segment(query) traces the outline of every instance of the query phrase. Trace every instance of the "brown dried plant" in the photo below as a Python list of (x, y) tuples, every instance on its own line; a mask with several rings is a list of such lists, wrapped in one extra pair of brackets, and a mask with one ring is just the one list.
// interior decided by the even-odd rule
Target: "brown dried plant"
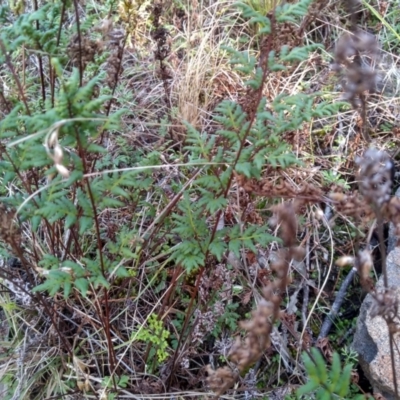
[(208, 377), (206, 382), (218, 397), (232, 387), (238, 378), (245, 370), (256, 362), (270, 345), (270, 336), (275, 322), (279, 319), (282, 296), (290, 282), (288, 274), (289, 264), (293, 258), (299, 258), (303, 253), (296, 243), (297, 222), (296, 209), (301, 202), (289, 202), (273, 207), (274, 216), (271, 222), (276, 225), (280, 225), (281, 235), (284, 247), (280, 251), (276, 261), (272, 264), (271, 269), (276, 275), (276, 279), (263, 288), (262, 293), (263, 297), (252, 314), (252, 319), (240, 322), (240, 327), (246, 330), (246, 335), (244, 339), (237, 337), (229, 352), (228, 357), (231, 362), (230, 366), (226, 366), (213, 370), (211, 366), (207, 366)]
[[(374, 68), (374, 64), (377, 60), (379, 53), (379, 48), (375, 36), (356, 27), (355, 32), (343, 34), (336, 45), (335, 54), (335, 62), (332, 68), (337, 71), (342, 71), (344, 75), (344, 86), (345, 92), (344, 99), (350, 102), (356, 110), (361, 104), (361, 97), (365, 91), (374, 91), (376, 86), (376, 71)], [(361, 57), (367, 56), (372, 60), (369, 64)]]
[(368, 203), (379, 209), (390, 200), (391, 195), (393, 172), (393, 163), (387, 153), (371, 148), (366, 151), (363, 156), (356, 159), (356, 162), (359, 167), (358, 178), (360, 191)]
[(83, 71), (88, 64), (94, 61), (96, 55), (102, 51), (102, 43), (98, 40), (94, 40), (89, 37), (83, 36), (80, 41), (78, 33), (71, 37), (71, 38), (67, 48), (67, 53), (71, 61), (74, 66), (79, 66), (80, 62), (82, 65)]
[(0, 239), (6, 243), (14, 250), (21, 246), (21, 234), (20, 230), (15, 223), (14, 218), (16, 213), (7, 208), (4, 204), (0, 203)]
[(366, 120), (367, 107), (366, 94), (368, 92), (372, 93), (376, 91), (377, 85), (377, 75), (376, 66), (379, 60), (380, 54), (379, 44), (375, 36), (363, 30), (357, 26), (356, 22), (360, 4), (356, 1), (349, 1), (348, 5), (351, 18), (351, 26), (350, 31), (343, 34), (338, 41), (335, 50), (335, 61), (331, 69), (342, 73), (343, 80), (343, 87), (345, 92), (343, 99), (349, 102), (355, 110), (359, 110), (362, 120), (363, 126), (362, 133), (364, 138), (368, 143), (371, 140), (367, 129)]
[(384, 286), (383, 290), (379, 290), (375, 288), (370, 275), (373, 266), (373, 262), (370, 250), (364, 250), (359, 252), (357, 257), (353, 260), (354, 266), (360, 277), (361, 286), (372, 296), (373, 302), (371, 308), (371, 317), (381, 316), (388, 325), (390, 348), (394, 387), (396, 398), (398, 398), (398, 391), (395, 366), (394, 339), (394, 333), (399, 332), (399, 300), (394, 290), (389, 288), (386, 267), (386, 251), (383, 232), (383, 224), (384, 220), (389, 220), (396, 226), (396, 234), (400, 229), (400, 199), (396, 197), (391, 198), (393, 179), (393, 163), (387, 153), (373, 148), (367, 150), (362, 157), (356, 159), (359, 169), (357, 176), (359, 183), (360, 192), (366, 202), (374, 212), (377, 222), (378, 232), (382, 262), (382, 267)]
[(107, 46), (110, 52), (110, 54), (107, 60), (106, 67), (107, 74), (106, 83), (110, 88), (114, 89), (116, 86), (118, 81), (118, 77), (122, 74), (124, 69), (122, 63), (124, 53), (125, 39), (125, 32), (121, 29), (113, 29), (112, 25), (107, 25), (106, 37), (108, 38), (108, 42)]
[(317, 186), (307, 182), (301, 182), (296, 187), (293, 183), (283, 176), (279, 176), (278, 178), (272, 178), (266, 173), (262, 179), (258, 181), (255, 179), (249, 179), (245, 176), (236, 174), (236, 179), (239, 186), (246, 192), (255, 195), (270, 198), (301, 199), (305, 201), (317, 203), (323, 200), (324, 196), (322, 190)]

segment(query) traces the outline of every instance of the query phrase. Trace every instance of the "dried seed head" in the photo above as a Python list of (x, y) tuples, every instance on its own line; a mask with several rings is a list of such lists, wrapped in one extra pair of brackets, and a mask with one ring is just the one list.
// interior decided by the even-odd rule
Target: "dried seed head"
[(329, 197), (332, 201), (337, 202), (341, 202), (345, 200), (346, 199), (346, 195), (344, 193), (338, 192), (333, 192), (329, 194)]
[(357, 52), (357, 50), (354, 44), (353, 38), (351, 34), (345, 33), (338, 40), (335, 50), (335, 60), (337, 64), (334, 66), (341, 69), (341, 64), (347, 65), (350, 61), (351, 63)]
[(215, 392), (218, 397), (231, 387), (232, 387), (235, 382), (235, 375), (232, 370), (228, 367), (224, 367), (213, 370), (211, 366), (208, 365), (206, 368), (207, 374), (208, 372), (207, 382), (211, 390)]
[(58, 142), (59, 126), (50, 132), (46, 137), (45, 141), (44, 146), (49, 157), (54, 161), (54, 165), (59, 173), (65, 178), (68, 178), (70, 175), (70, 171), (64, 166), (62, 164), (64, 154), (62, 148)]
[(355, 259), (354, 257), (348, 256), (343, 256), (336, 260), (335, 264), (340, 267), (344, 267), (350, 265), (354, 265)]
[(367, 91), (371, 92), (375, 92), (377, 87), (377, 75), (375, 67), (380, 55), (379, 45), (374, 35), (360, 29), (357, 27), (353, 33), (346, 33), (341, 36), (338, 41), (335, 50), (335, 62), (331, 68), (336, 71), (343, 71), (343, 87), (345, 92), (343, 99), (349, 101), (355, 109), (361, 106), (365, 106), (365, 102), (362, 98), (363, 93)]
[(271, 331), (271, 324), (269, 318), (273, 315), (274, 311), (274, 307), (272, 303), (262, 300), (256, 310), (252, 312), (252, 319), (245, 321), (240, 322), (241, 327), (249, 332), (251, 332), (258, 336), (265, 335), (269, 335)]
[(374, 35), (359, 28), (357, 28), (353, 36), (353, 42), (355, 47), (359, 52), (368, 53), (372, 55), (376, 55), (379, 51), (379, 45), (377, 40)]
[(68, 178), (70, 176), (70, 172), (69, 171), (66, 167), (61, 164), (55, 164), (55, 166), (57, 170), (63, 178)]
[(392, 185), (393, 163), (387, 153), (373, 148), (366, 150), (363, 156), (356, 159), (356, 162), (360, 168), (358, 175), (360, 191), (368, 202), (376, 206), (380, 209), (382, 205), (390, 200), (392, 189)]
[(261, 352), (265, 349), (265, 344), (261, 345), (260, 341), (258, 336), (253, 333), (249, 333), (243, 342), (237, 337), (236, 341), (228, 355), (229, 359), (235, 364), (240, 372), (244, 371), (248, 367), (255, 363), (260, 357)]
[(228, 356), (231, 362), (234, 366), (234, 370), (227, 367), (221, 368), (215, 371), (210, 368), (207, 369), (209, 374), (208, 383), (218, 396), (224, 392), (234, 384), (236, 378), (244, 371), (258, 360), (264, 350), (270, 346), (270, 337), (273, 325), (280, 315), (281, 296), (285, 291), (290, 281), (288, 274), (289, 265), (292, 258), (301, 259), (304, 255), (304, 249), (295, 246), (296, 240), (297, 222), (295, 211), (304, 203), (298, 202), (296, 207), (296, 201), (280, 205), (272, 208), (275, 214), (273, 222), (280, 225), (282, 238), (286, 248), (279, 251), (276, 259), (271, 266), (276, 275), (275, 279), (262, 289), (264, 299), (260, 301), (257, 308), (252, 314), (252, 318), (246, 321), (241, 322), (240, 326), (247, 331), (245, 339), (236, 338), (235, 342), (232, 346)]
[(58, 133), (59, 128), (55, 129), (50, 133), (47, 143), (47, 146), (50, 148), (54, 147), (58, 142)]
[(63, 156), (63, 152), (61, 147), (58, 143), (54, 146), (53, 155), (53, 159), (55, 163), (55, 164), (59, 164), (62, 162)]
[(102, 49), (102, 45), (100, 41), (93, 40), (90, 36), (84, 36), (80, 37), (77, 33), (71, 37), (71, 38), (69, 43), (67, 47), (67, 53), (72, 63), (76, 66), (81, 65), (85, 69), (89, 63), (94, 61), (95, 57)]
[(292, 247), (296, 241), (297, 224), (297, 220), (294, 209), (293, 205), (289, 203), (285, 203), (280, 205), (272, 207), (272, 209), (276, 215), (274, 220), (279, 222), (281, 225), (281, 236), (284, 242), (285, 247)]
[(21, 234), (19, 228), (15, 225), (14, 216), (15, 218), (15, 213), (9, 209), (3, 204), (0, 203), (0, 239), (9, 245), (13, 248), (20, 245), (21, 241)]
[(299, 262), (304, 259), (306, 255), (306, 251), (304, 247), (300, 246), (296, 246), (298, 247), (294, 247), (290, 250), (292, 251), (292, 256), (294, 260)]
[(324, 212), (319, 208), (318, 207), (314, 213), (315, 218), (318, 220), (322, 220), (324, 217)]
[(360, 282), (363, 289), (369, 292), (373, 289), (373, 282), (369, 275), (373, 267), (373, 262), (371, 254), (371, 251), (366, 249), (359, 252), (356, 258), (355, 263), (355, 267), (360, 277)]

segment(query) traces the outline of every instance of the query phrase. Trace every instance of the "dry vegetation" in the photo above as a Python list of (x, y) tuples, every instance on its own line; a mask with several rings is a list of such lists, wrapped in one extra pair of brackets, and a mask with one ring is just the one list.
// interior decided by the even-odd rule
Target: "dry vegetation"
[[(373, 289), (372, 264), (381, 272), (383, 223), (399, 221), (399, 203), (392, 195), (397, 176), (392, 174), (399, 155), (400, 74), (398, 54), (400, 12), (391, 2), (353, 3), (349, 8), (330, 0), (312, 1), (306, 15), (291, 22), (275, 22), (273, 1), (242, 0), (271, 19), (272, 34), (258, 35), (261, 25), (249, 24), (232, 0), (165, 1), (58, 1), (52, 26), (49, 8), (45, 16), (29, 22), (33, 30), (49, 33), (49, 39), (38, 40), (36, 48), (21, 42), (12, 47), (6, 34), (0, 37), (0, 390), (2, 399), (205, 399), (217, 396), (226, 399), (289, 399), (308, 379), (300, 354), (318, 346), (329, 365), (336, 350), (344, 365), (353, 363), (351, 395), (372, 392), (349, 349), (362, 297)], [(255, 121), (262, 95), (266, 98), (266, 111), (279, 95), (292, 96), (310, 95), (312, 105), (337, 104), (337, 109), (280, 132), (279, 142), (289, 144), (296, 164), (285, 166), (264, 162), (257, 177), (236, 168), (225, 178), (229, 166), (217, 161), (218, 153), (230, 154), (230, 138), (219, 134), (222, 126), (217, 107), (224, 100), (236, 101), (247, 114), (243, 124)], [(349, 269), (336, 266), (336, 261), (354, 264), (359, 274), (343, 299), (340, 318), (321, 336), (322, 324)], [(15, 1), (1, 9), (2, 27), (34, 36), (15, 22), (41, 8), (46, 1)], [(287, 44), (291, 48), (320, 44), (301, 61), (286, 65), (286, 70), (270, 72), (266, 54)], [(246, 86), (247, 76), (230, 62), (232, 56), (227, 47), (250, 52), (264, 75), (260, 89)], [(177, 222), (191, 225), (202, 250), (200, 261), (177, 253), (187, 234)], [(210, 135), (216, 135), (212, 149), (195, 164), (188, 123), (203, 135), (198, 148), (206, 149)], [(224, 200), (212, 210), (212, 198), (202, 203), (205, 191), (200, 182), (210, 176), (224, 182), (223, 190), (215, 189), (215, 196)], [(380, 306), (375, 309), (392, 326), (397, 305), (388, 293), (375, 295)], [(265, 227), (264, 239), (236, 241), (228, 229), (236, 227), (243, 236), (248, 226)], [(240, 142), (238, 154), (253, 145), (250, 127)], [(92, 85), (89, 92), (71, 97), (75, 70), (79, 89)], [(78, 210), (57, 215), (67, 197)], [(220, 253), (209, 248), (217, 241), (227, 243)], [(54, 55), (45, 50), (46, 40), (54, 44)], [(46, 199), (54, 200), (55, 207), (46, 209)], [(284, 110), (281, 118), (292, 118), (290, 111)], [(131, 174), (117, 179), (125, 170)], [(84, 107), (97, 101), (90, 110)]]

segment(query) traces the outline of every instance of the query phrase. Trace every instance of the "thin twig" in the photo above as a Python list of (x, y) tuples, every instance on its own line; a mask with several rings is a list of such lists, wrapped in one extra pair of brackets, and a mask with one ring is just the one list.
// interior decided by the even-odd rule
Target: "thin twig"
[(317, 340), (318, 341), (328, 336), (331, 327), (337, 316), (341, 306), (345, 298), (348, 288), (352, 282), (355, 275), (357, 271), (355, 268), (352, 268), (344, 280), (338, 292), (334, 302), (331, 308), (331, 311), (327, 314), (323, 323), (319, 334)]

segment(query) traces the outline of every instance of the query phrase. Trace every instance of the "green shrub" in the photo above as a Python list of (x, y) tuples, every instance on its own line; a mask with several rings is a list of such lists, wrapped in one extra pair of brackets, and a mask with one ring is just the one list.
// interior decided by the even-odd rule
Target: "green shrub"
[[(202, 272), (232, 253), (239, 259), (244, 251), (256, 252), (258, 247), (277, 241), (267, 224), (233, 219), (225, 224), (224, 215), (229, 204), (232, 189), (239, 179), (259, 181), (266, 168), (283, 169), (300, 163), (283, 137), (286, 132), (299, 129), (313, 118), (335, 114), (341, 105), (321, 101), (318, 94), (310, 95), (300, 91), (294, 94), (281, 93), (270, 99), (265, 96), (264, 85), (273, 74), (285, 72), (322, 47), (317, 45), (268, 47), (268, 52), (260, 54), (253, 50), (239, 51), (231, 46), (226, 46), (220, 54), (231, 57), (231, 66), (244, 82), (247, 94), (236, 101), (224, 100), (216, 107), (213, 117), (214, 131), (203, 130), (181, 120), (186, 129), (182, 152), (176, 151), (177, 145), (172, 140), (159, 147), (127, 149), (129, 140), (121, 135), (123, 116), (137, 110), (127, 110), (115, 95), (123, 71), (121, 67), (126, 42), (133, 37), (136, 25), (126, 16), (126, 36), (119, 41), (114, 37), (102, 44), (98, 28), (103, 19), (91, 9), (81, 22), (78, 3), (55, 0), (31, 9), (0, 6), (0, 72), (4, 83), (0, 90), (2, 117), (0, 121), (0, 201), (3, 211), (0, 228), (0, 257), (7, 259), (18, 257), (29, 285), (22, 288), (29, 293), (38, 309), (48, 317), (43, 326), (52, 323), (62, 343), (63, 353), (71, 360), (80, 352), (87, 357), (86, 339), (69, 340), (58, 324), (58, 307), (88, 307), (101, 344), (97, 348), (96, 357), (107, 357), (107, 370), (103, 371), (107, 387), (127, 386), (125, 380), (108, 378), (121, 368), (116, 353), (135, 342), (145, 342), (151, 349), (149, 360), (155, 374), (157, 367), (169, 357), (169, 337), (178, 347), (191, 319), (198, 287), (186, 298), (181, 336), (174, 338), (163, 318), (153, 315), (137, 336), (114, 333), (111, 312), (113, 301), (130, 298), (136, 311), (141, 300), (147, 305), (146, 290), (151, 287), (156, 293), (164, 287), (168, 269), (183, 269), (178, 279), (201, 278)], [(237, 4), (249, 26), (255, 27), (260, 45), (272, 35), (274, 24), (294, 23), (306, 14), (312, 0), (303, 0), (295, 4), (283, 4), (277, 7), (273, 24), (265, 14), (243, 2)], [(236, 306), (231, 304), (225, 309), (229, 327), (235, 328)], [(163, 124), (170, 119), (163, 116), (159, 135), (164, 141), (168, 130)], [(97, 11), (104, 17), (113, 6), (106, 2)], [(226, 321), (220, 317), (213, 333), (218, 334)], [(60, 385), (53, 391), (58, 394), (66, 394), (68, 385)], [(4, 280), (14, 280), (2, 266), (0, 276)], [(10, 374), (5, 378), (10, 388), (15, 386)], [(168, 172), (168, 167), (179, 171), (172, 179)], [(74, 21), (72, 30), (67, 15)]]

